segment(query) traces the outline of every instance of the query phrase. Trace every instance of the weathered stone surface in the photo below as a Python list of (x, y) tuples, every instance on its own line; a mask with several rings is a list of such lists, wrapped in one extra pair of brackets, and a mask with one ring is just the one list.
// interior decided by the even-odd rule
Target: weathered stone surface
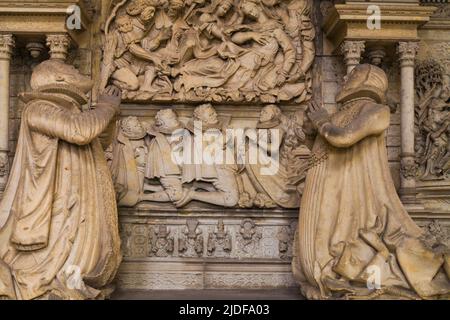
[[(368, 28), (367, 7), (375, 2), (349, 1), (322, 1), (300, 0), (274, 1), (260, 0), (217, 1), (163, 0), (85, 1), (77, 0), (39, 1), (17, 0), (0, 2), (0, 34), (13, 36), (14, 46), (4, 40), (0, 55), (9, 69), (9, 88), (3, 96), (8, 102), (0, 115), (9, 125), (0, 127), (0, 174), (5, 182), (15, 155), (23, 109), (27, 105), (18, 98), (22, 92), (30, 91), (31, 72), (41, 62), (50, 58), (65, 58), (84, 75), (94, 78), (96, 86), (91, 93), (93, 104), (85, 104), (83, 109), (96, 108), (102, 88), (113, 82), (124, 90), (120, 120), (112, 145), (106, 153), (114, 179), (119, 212), (120, 233), (124, 258), (117, 276), (118, 286), (126, 289), (275, 288), (296, 286), (289, 264), (295, 252), (294, 238), (308, 160), (316, 133), (309, 123), (308, 104), (312, 100), (324, 106), (331, 115), (340, 108), (334, 97), (342, 91), (344, 75), (362, 61), (381, 67), (387, 73), (389, 81), (386, 103), (390, 109), (390, 125), (386, 133), (387, 155), (394, 184), (411, 216), (428, 231), (437, 232), (439, 227), (426, 225), (435, 219), (445, 230), (450, 217), (450, 186), (446, 161), (448, 100), (448, 76), (450, 68), (448, 4), (433, 4), (438, 10), (418, 1), (382, 1), (383, 18), (380, 30)], [(259, 174), (260, 165), (212, 166), (231, 174), (198, 174), (190, 183), (182, 177), (188, 170), (180, 165), (176, 174), (169, 170), (155, 170), (155, 161), (174, 150), (174, 145), (161, 147), (156, 142), (171, 139), (171, 133), (164, 125), (155, 127), (156, 122), (167, 122), (169, 128), (188, 128), (194, 119), (207, 126), (215, 122), (218, 129), (275, 129), (281, 132), (281, 143), (275, 148), (283, 159), (279, 173), (269, 178)], [(68, 30), (66, 8), (73, 3), (81, 7), (81, 30)], [(410, 76), (400, 76), (406, 69), (410, 73), (417, 65), (415, 92)], [(259, 134), (257, 140), (247, 139), (246, 145), (264, 146)], [(419, 43), (416, 61), (407, 49), (415, 48)], [(429, 72), (430, 64), (438, 65), (441, 72)], [(426, 96), (440, 101), (438, 109)], [(127, 161), (116, 161), (125, 156)], [(404, 43), (397, 52), (399, 42)]]

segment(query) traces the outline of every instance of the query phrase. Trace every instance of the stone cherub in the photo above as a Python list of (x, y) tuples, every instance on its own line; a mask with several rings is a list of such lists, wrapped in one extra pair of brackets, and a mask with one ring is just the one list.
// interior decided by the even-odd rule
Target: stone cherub
[(110, 143), (109, 134), (113, 128), (121, 99), (119, 89), (109, 86), (100, 97), (94, 110), (82, 111), (82, 106), (88, 102), (86, 94), (91, 90), (93, 83), (90, 79), (80, 74), (74, 67), (52, 58), (35, 67), (31, 79), (32, 92), (22, 94), (21, 99), (27, 103), (23, 111), (16, 153), (9, 181), (0, 205), (0, 297), (14, 299), (43, 299), (47, 298), (74, 299), (86, 299), (101, 298), (109, 295), (109, 288), (121, 260), (116, 204), (113, 185), (99, 138), (103, 138), (106, 146)]
[[(414, 223), (397, 195), (389, 169), (385, 140), (385, 131), (390, 123), (390, 108), (385, 104), (388, 81), (383, 70), (372, 65), (364, 64), (356, 67), (349, 75), (336, 99), (341, 106), (331, 117), (323, 107), (311, 102), (309, 116), (318, 133), (313, 149), (312, 167), (308, 171), (301, 203), (301, 211), (293, 261), (293, 272), (305, 296), (310, 299), (343, 298), (426, 298), (449, 297), (450, 289), (449, 273), (450, 253), (435, 250), (423, 241), (423, 231)], [(369, 289), (369, 281), (374, 289)]]

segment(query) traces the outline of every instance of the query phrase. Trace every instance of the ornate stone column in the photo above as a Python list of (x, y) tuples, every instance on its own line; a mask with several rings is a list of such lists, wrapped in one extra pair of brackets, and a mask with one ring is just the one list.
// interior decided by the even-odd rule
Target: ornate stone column
[(347, 67), (347, 74), (348, 74), (359, 64), (361, 60), (362, 54), (365, 50), (365, 41), (355, 41), (345, 40), (341, 46), (341, 52), (344, 56), (344, 60)]
[(401, 188), (400, 192), (402, 199), (405, 203), (415, 203), (415, 190), (416, 182), (415, 178), (416, 174), (415, 155), (414, 132), (414, 120), (415, 116), (414, 111), (414, 99), (415, 95), (414, 82), (414, 72), (415, 58), (419, 47), (417, 42), (399, 42), (398, 49), (401, 73), (401, 87), (400, 96), (401, 118)]
[(0, 34), (0, 193), (4, 190), (8, 179), (9, 169), (9, 160), (8, 156), (9, 144), (9, 124), (10, 90), (10, 64), (12, 52), (15, 42), (12, 34)]
[(59, 59), (65, 61), (67, 57), (69, 48), (71, 43), (71, 41), (70, 37), (66, 34), (48, 34), (47, 36), (46, 43), (50, 50), (50, 59)]

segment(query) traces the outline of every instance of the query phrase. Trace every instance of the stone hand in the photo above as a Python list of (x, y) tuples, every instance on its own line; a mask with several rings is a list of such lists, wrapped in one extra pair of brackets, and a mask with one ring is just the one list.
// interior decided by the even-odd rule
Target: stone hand
[(104, 103), (112, 105), (118, 109), (121, 103), (121, 94), (122, 96), (121, 90), (117, 87), (112, 85), (107, 87), (106, 87), (102, 94), (100, 95), (99, 99), (99, 103)]
[(276, 83), (279, 86), (283, 85), (286, 81), (286, 76), (282, 74), (280, 74), (277, 76)]
[(271, 38), (264, 35), (257, 33), (256, 32), (253, 36), (253, 40), (259, 44), (262, 45), (266, 45), (269, 43), (270, 39)]
[(316, 102), (312, 101), (309, 106), (309, 113), (307, 114), (312, 123), (315, 128), (320, 129), (321, 126), (326, 123), (329, 122), (329, 116), (327, 111), (323, 107), (319, 106)]

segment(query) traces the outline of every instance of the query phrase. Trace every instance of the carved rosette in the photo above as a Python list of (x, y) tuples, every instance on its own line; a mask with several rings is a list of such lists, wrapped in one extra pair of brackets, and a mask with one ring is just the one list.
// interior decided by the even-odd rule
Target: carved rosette
[(340, 50), (344, 57), (345, 65), (346, 63), (348, 73), (356, 66), (360, 63), (363, 54), (365, 50), (365, 41), (352, 41), (346, 40), (341, 46)]
[(65, 34), (57, 34), (53, 35), (47, 35), (46, 43), (50, 50), (50, 53), (51, 59), (55, 59), (66, 60), (68, 54), (68, 50), (70, 46), (71, 41), (69, 36)]
[(0, 59), (3, 60), (10, 60), (15, 43), (13, 35), (9, 34), (0, 34)]
[(400, 65), (402, 67), (414, 67), (415, 59), (418, 52), (419, 46), (420, 45), (416, 42), (399, 42), (398, 46), (398, 50)]

